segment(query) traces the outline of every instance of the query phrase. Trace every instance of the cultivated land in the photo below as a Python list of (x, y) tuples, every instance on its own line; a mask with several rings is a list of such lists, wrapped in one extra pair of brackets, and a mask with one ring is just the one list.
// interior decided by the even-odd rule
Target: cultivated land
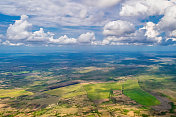
[(0, 98), (2, 98), (11, 97), (9, 98), (18, 97), (24, 95), (33, 95), (33, 93), (31, 92), (26, 91), (22, 89), (0, 89)]
[(163, 117), (175, 117), (176, 113), (176, 56), (175, 52), (154, 52), (138, 53), (132, 52), (124, 53), (126, 52), (106, 53), (73, 53), (54, 53), (33, 55), (24, 53), (8, 54), (1, 54), (0, 61), (0, 116), (5, 117), (26, 117), (24, 116), (33, 117), (131, 117), (146, 117), (150, 116)]

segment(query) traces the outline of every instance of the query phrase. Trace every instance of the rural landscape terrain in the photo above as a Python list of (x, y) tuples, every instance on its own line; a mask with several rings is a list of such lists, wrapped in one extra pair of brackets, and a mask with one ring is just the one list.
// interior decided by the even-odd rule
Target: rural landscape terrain
[(152, 116), (161, 117), (176, 117), (176, 56), (175, 52), (117, 52), (111, 53), (101, 52), (97, 53), (83, 52), (59, 52), (57, 53), (42, 53), (38, 54), (24, 53), (0, 53), (0, 64), (0, 116), (3, 117), (79, 117), (148, 117)]
[(176, 117), (176, 0), (0, 0), (0, 117)]

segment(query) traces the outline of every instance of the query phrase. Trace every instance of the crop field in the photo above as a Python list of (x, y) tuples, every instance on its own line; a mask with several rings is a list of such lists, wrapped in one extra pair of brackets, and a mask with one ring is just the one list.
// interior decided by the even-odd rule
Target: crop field
[(123, 90), (125, 91), (123, 91), (125, 95), (126, 95), (137, 102), (137, 103), (147, 106), (157, 105), (161, 103), (155, 98), (155, 97), (141, 89), (138, 83), (138, 80), (130, 79), (131, 80), (127, 80), (123, 85)]
[(109, 98), (110, 92), (112, 90), (122, 90), (123, 87), (123, 93), (127, 96), (131, 98), (133, 100), (140, 104), (147, 106), (151, 106), (160, 104), (160, 102), (153, 96), (145, 91), (141, 89), (138, 83), (138, 80), (133, 79), (129, 79), (129, 80), (122, 82), (118, 82), (100, 83), (80, 84), (69, 86), (61, 88), (55, 89), (48, 91), (44, 92), (51, 95), (53, 95), (58, 96), (64, 98), (68, 98), (76, 96), (81, 95), (87, 94), (88, 98), (92, 100), (107, 99)]
[(79, 73), (83, 73), (81, 74), (86, 73), (96, 70), (96, 67), (86, 67), (81, 70), (77, 71)]
[(112, 83), (103, 83), (89, 84), (84, 86), (85, 89), (87, 93), (89, 99), (90, 98), (92, 100), (104, 99), (108, 99), (109, 98), (110, 90), (121, 90), (121, 84), (119, 83), (114, 82)]
[(80, 95), (83, 95), (87, 93), (85, 91), (82, 84), (78, 84), (76, 85), (75, 85), (64, 87), (51, 90), (49, 91), (44, 92), (51, 95), (53, 95), (58, 96), (64, 98), (68, 98)]
[(33, 93), (31, 92), (26, 91), (22, 89), (0, 89), (0, 98), (11, 97), (12, 98), (24, 95), (33, 95)]
[(168, 97), (172, 100), (175, 101), (176, 99), (176, 93), (175, 82), (173, 82), (173, 81), (175, 77), (176, 76), (172, 76), (160, 75), (162, 76), (156, 75), (140, 75), (136, 77), (139, 81), (139, 85), (144, 89), (146, 90), (159, 92), (164, 95)]

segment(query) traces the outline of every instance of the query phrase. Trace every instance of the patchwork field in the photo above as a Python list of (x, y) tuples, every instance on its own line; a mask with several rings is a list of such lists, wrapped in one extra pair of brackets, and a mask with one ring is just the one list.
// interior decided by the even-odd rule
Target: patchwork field
[(131, 98), (133, 100), (142, 105), (149, 106), (157, 105), (161, 103), (155, 98), (155, 97), (141, 89), (138, 83), (138, 80), (134, 79), (129, 79), (129, 80), (121, 82), (115, 82), (101, 83), (97, 83), (93, 82), (88, 84), (79, 84), (65, 87), (51, 90), (49, 91), (44, 92), (51, 95), (53, 95), (58, 96), (64, 98), (69, 98), (74, 97), (80, 95), (87, 95), (88, 98), (93, 101), (94, 100), (109, 99), (111, 94), (112, 95), (113, 95), (112, 92), (114, 90), (119, 90), (127, 96)]
[(117, 53), (71, 53), (63, 52), (65, 53), (40, 54), (42, 55), (34, 54), (21, 54), (13, 59), (12, 55), (10, 54), (1, 55), (0, 60), (0, 117), (69, 117), (151, 117), (174, 117), (176, 114), (176, 71), (175, 73), (176, 65), (176, 53), (169, 54), (159, 53), (125, 53), (121, 52)]

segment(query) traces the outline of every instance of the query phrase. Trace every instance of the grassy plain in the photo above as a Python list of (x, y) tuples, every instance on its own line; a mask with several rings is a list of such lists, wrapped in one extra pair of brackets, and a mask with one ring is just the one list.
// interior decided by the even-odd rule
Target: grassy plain
[(176, 78), (174, 76), (158, 75), (140, 75), (136, 77), (139, 81), (139, 85), (144, 89), (150, 91), (159, 92), (164, 95), (170, 98), (171, 100), (176, 101), (176, 93), (175, 82), (172, 81)]
[(109, 83), (98, 83), (85, 85), (84, 87), (87, 93), (88, 98), (90, 98), (92, 100), (104, 99), (108, 99), (109, 97), (110, 90), (121, 90), (121, 84), (116, 82), (111, 82)]
[(22, 89), (0, 89), (0, 98), (11, 97), (11, 98), (16, 97), (23, 95), (33, 95), (33, 93), (28, 91), (26, 91)]
[(49, 91), (45, 91), (45, 93), (52, 95), (58, 96), (64, 98), (68, 98), (80, 95), (82, 95), (86, 94), (85, 90), (83, 89), (83, 85), (81, 84), (76, 84), (78, 85), (73, 85), (65, 87), (54, 89)]
[(157, 105), (161, 103), (155, 98), (155, 97), (141, 89), (138, 83), (138, 80), (132, 79), (128, 80), (123, 84), (123, 90), (125, 91), (123, 91), (125, 95), (126, 95), (137, 102), (137, 103), (147, 106)]

